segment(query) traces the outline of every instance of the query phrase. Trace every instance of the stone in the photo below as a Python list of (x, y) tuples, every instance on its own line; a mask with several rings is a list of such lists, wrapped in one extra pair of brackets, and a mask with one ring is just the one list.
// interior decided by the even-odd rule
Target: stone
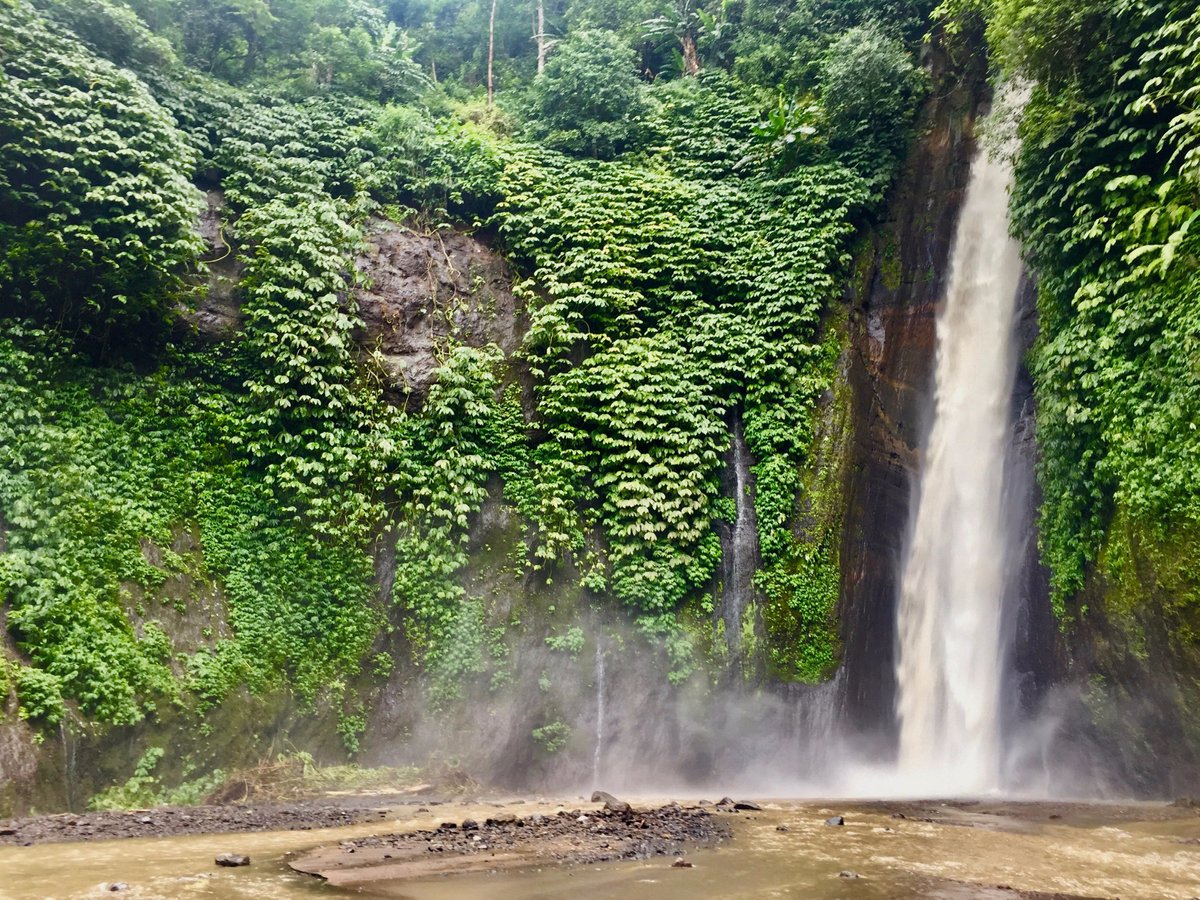
[(444, 822), (439, 825), (439, 830), (453, 830), (458, 828), (458, 824), (455, 822), (449, 821), (451, 822)]
[(249, 856), (231, 853), (222, 853), (216, 857), (215, 861), (216, 865), (224, 867), (237, 867), (250, 865), (251, 861)]
[(683, 859), (680, 857), (675, 859), (671, 866), (674, 868), (690, 868), (694, 867), (694, 864)]
[(604, 804), (604, 809), (614, 812), (621, 813), (626, 813), (631, 812), (631, 806), (627, 802), (619, 800), (609, 793), (602, 791), (595, 791), (591, 796), (591, 802), (599, 802)]
[(107, 890), (111, 892), (118, 892), (130, 889), (128, 883), (122, 882), (109, 883)]
[(825, 820), (825, 824), (829, 826), (843, 826), (845, 823), (844, 817), (840, 816), (834, 816)]
[(776, 829), (777, 832), (787, 832), (790, 830), (788, 826), (780, 824), (782, 825), (777, 826)]
[(752, 802), (746, 801), (736, 801), (733, 805), (736, 810), (751, 811), (761, 811), (762, 807)]
[(857, 879), (861, 877), (859, 874), (851, 870), (842, 870), (839, 874), (838, 878), (853, 879)]
[(466, 831), (479, 830), (479, 824), (475, 820), (467, 819), (461, 823), (461, 830)]

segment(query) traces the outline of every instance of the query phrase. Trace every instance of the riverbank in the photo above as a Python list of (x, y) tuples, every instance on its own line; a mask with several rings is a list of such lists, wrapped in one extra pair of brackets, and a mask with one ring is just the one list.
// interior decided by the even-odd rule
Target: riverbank
[[(435, 900), (474, 900), (585, 895), (594, 900), (687, 900), (698, 895), (737, 897), (800, 896), (808, 898), (984, 898), (988, 900), (1098, 898), (1187, 900), (1200, 895), (1200, 814), (1188, 804), (985, 801), (761, 801), (762, 809), (725, 812), (710, 804), (633, 797), (629, 817), (576, 798), (458, 800), (394, 797), (385, 802), (378, 797), (346, 797), (286, 806), (295, 815), (333, 805), (335, 814), (376, 816), (356, 824), (323, 828), (297, 820), (298, 830), (160, 835), (116, 840), (94, 838), (0, 847), (0, 894), (18, 900), (97, 897), (114, 885), (129, 885), (122, 896), (151, 899), (214, 895), (230, 900), (363, 894)], [(221, 853), (245, 854), (252, 864), (238, 868), (218, 868), (214, 858)], [(162, 829), (178, 818), (155, 809), (144, 814)], [(217, 807), (211, 815), (237, 815)], [(677, 856), (692, 867), (674, 867)]]

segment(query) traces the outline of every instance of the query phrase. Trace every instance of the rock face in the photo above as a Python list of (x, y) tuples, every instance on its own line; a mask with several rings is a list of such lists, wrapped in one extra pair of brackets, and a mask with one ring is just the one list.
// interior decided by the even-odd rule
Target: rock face
[[(525, 308), (512, 293), (513, 277), (502, 257), (479, 237), (457, 230), (422, 231), (377, 217), (367, 225), (366, 246), (356, 263), (366, 282), (356, 296), (363, 325), (357, 337), (364, 350), (380, 352), (386, 376), (385, 394), (391, 402), (418, 407), (425, 397), (448, 340), (475, 347), (495, 343), (509, 356), (519, 346), (526, 328)], [(235, 234), (223, 222), (224, 198), (220, 191), (211, 191), (198, 227), (208, 246), (205, 288), (195, 308), (181, 311), (181, 322), (204, 338), (217, 341), (235, 337), (242, 326), (240, 283), (244, 268), (239, 259)]]
[(359, 311), (365, 325), (359, 339), (366, 349), (380, 351), (388, 380), (384, 390), (390, 401), (412, 406), (423, 402), (448, 339), (471, 346), (498, 345), (508, 356), (518, 348), (525, 330), (524, 309), (512, 292), (512, 275), (502, 258), (475, 236), (451, 229), (422, 233), (388, 221), (376, 220), (368, 231), (367, 248), (357, 262), (369, 283), (358, 293)]
[(244, 267), (239, 257), (231, 229), (226, 228), (223, 220), (224, 200), (223, 192), (215, 190), (206, 192), (207, 204), (201, 215), (198, 230), (207, 245), (204, 269), (207, 273), (207, 282), (195, 308), (183, 311), (181, 317), (184, 324), (193, 328), (200, 336), (214, 341), (231, 338), (240, 330), (242, 319), (239, 287)]
[[(931, 383), (936, 346), (936, 316), (947, 278), (952, 243), (974, 153), (974, 124), (990, 99), (982, 55), (973, 53), (967, 70), (955, 70), (936, 46), (930, 58), (935, 88), (920, 117), (918, 139), (889, 201), (887, 219), (875, 232), (873, 252), (860, 262), (857, 284), (852, 287), (850, 380), (854, 423), (842, 545), (841, 629), (845, 646), (841, 700), (849, 727), (879, 740), (885, 749), (894, 739), (897, 576), (909, 520), (910, 495), (929, 416)], [(1039, 617), (1049, 617), (1045, 575), (1038, 563), (1031, 519), (1023, 580), (1026, 599), (1018, 629), (1027, 634), (1053, 635)], [(1013, 400), (1020, 411), (1014, 467), (1032, 472), (1033, 457), (1031, 384), (1022, 372)], [(1029, 643), (1016, 663), (1018, 670), (1042, 671), (1055, 654), (1042, 641)], [(1024, 347), (1036, 333), (1031, 290), (1022, 299)], [(1022, 679), (1031, 691), (1036, 678)]]

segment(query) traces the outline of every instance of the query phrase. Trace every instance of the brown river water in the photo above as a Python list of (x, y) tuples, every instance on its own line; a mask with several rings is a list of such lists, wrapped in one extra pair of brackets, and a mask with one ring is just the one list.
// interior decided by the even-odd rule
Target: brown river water
[[(1200, 813), (1152, 804), (1109, 805), (985, 802), (977, 804), (824, 802), (777, 801), (758, 812), (735, 814), (733, 842), (713, 849), (696, 849), (686, 856), (693, 868), (673, 868), (669, 859), (568, 867), (556, 866), (375, 884), (349, 893), (289, 870), (285, 857), (351, 837), (431, 826), (434, 819), (486, 816), (493, 806), (449, 804), (423, 816), (404, 809), (388, 822), (310, 831), (174, 837), (0, 848), (0, 897), (17, 899), (114, 896), (130, 898), (263, 898), (368, 896), (449, 900), (585, 897), (594, 898), (796, 897), (801, 898), (1015, 898), (1024, 892), (1111, 898), (1200, 898)], [(217, 869), (212, 858), (225, 851), (249, 854), (254, 863), (248, 868)], [(521, 813), (554, 812), (560, 804), (537, 802), (523, 806)], [(113, 881), (127, 882), (128, 889), (115, 895), (106, 889)], [(831, 815), (846, 816), (843, 828), (823, 824)]]

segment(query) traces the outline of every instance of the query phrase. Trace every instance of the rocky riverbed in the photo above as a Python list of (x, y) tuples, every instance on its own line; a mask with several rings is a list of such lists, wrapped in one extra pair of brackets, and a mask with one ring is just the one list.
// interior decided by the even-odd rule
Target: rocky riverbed
[(28, 846), (43, 843), (244, 832), (309, 830), (357, 824), (385, 819), (391, 811), (375, 799), (370, 805), (354, 804), (347, 805), (309, 802), (279, 804), (170, 807), (138, 810), (71, 813), (0, 820), (0, 844)]
[(488, 871), (546, 864), (585, 864), (658, 857), (674, 857), (673, 866), (688, 867), (685, 856), (690, 848), (716, 846), (730, 839), (732, 832), (728, 819), (704, 807), (673, 804), (639, 811), (618, 803), (618, 809), (561, 810), (551, 815), (501, 812), (482, 820), (441, 821), (436, 828), (351, 839), (309, 853), (288, 863), (294, 871), (318, 876), (339, 886), (422, 877), (452, 872)]

